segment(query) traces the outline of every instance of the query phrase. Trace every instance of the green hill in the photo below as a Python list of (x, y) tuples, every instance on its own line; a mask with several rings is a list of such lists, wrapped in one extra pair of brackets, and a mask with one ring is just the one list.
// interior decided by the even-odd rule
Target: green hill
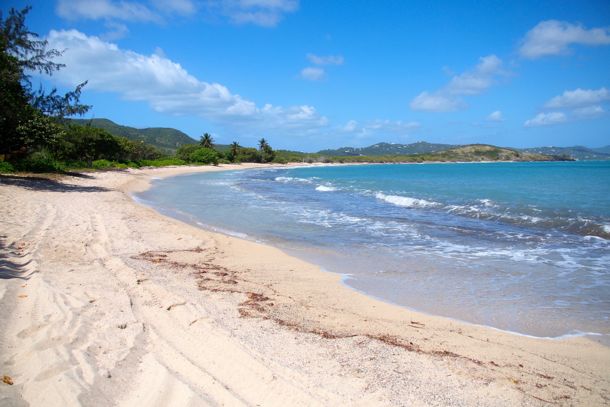
[(361, 148), (347, 147), (343, 147), (336, 149), (321, 150), (317, 154), (333, 156), (375, 156), (398, 155), (402, 155), (423, 154), (439, 152), (453, 148), (458, 146), (446, 144), (439, 144), (424, 142), (419, 142), (408, 144), (402, 144), (386, 143), (382, 142), (366, 147)]
[(610, 160), (610, 146), (604, 147), (597, 149), (593, 149), (582, 146), (574, 146), (572, 147), (540, 147), (521, 149), (521, 151), (525, 152), (552, 155), (563, 155), (568, 156), (576, 160)]
[(607, 146), (596, 148), (591, 149), (594, 150), (596, 152), (606, 154), (610, 154), (610, 145), (607, 145)]
[(170, 128), (149, 128), (139, 129), (127, 126), (117, 124), (110, 120), (101, 118), (102, 119), (71, 119), (72, 122), (82, 125), (91, 125), (92, 127), (101, 128), (116, 136), (121, 136), (133, 141), (140, 141), (158, 148), (163, 151), (169, 153), (174, 153), (181, 145), (196, 143), (197, 141), (193, 139), (186, 134), (176, 129)]

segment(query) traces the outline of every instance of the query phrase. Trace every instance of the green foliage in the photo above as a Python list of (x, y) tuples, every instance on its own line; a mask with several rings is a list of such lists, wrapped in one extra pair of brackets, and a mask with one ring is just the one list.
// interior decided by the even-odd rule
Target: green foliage
[(8, 162), (4, 161), (0, 161), (0, 173), (11, 173), (15, 171), (15, 168)]
[(264, 163), (270, 162), (274, 160), (275, 156), (275, 153), (271, 147), (263, 137), (259, 141), (259, 162)]
[(209, 148), (204, 147), (200, 147), (195, 150), (189, 154), (189, 159), (188, 161), (196, 163), (207, 164), (211, 164), (218, 165), (218, 161), (219, 157), (218, 153), (214, 150)]
[(102, 160), (97, 160), (93, 161), (92, 166), (93, 168), (98, 169), (103, 169), (114, 168), (117, 163), (106, 160), (104, 159), (100, 159)]
[(179, 130), (171, 128), (163, 128), (157, 127), (140, 129), (127, 126), (120, 125), (110, 120), (101, 118), (94, 119), (74, 119), (70, 120), (71, 123), (81, 125), (94, 127), (103, 129), (115, 136), (123, 137), (133, 142), (137, 142), (155, 147), (165, 153), (170, 154), (175, 154), (177, 149), (182, 146), (188, 144), (193, 144), (196, 142), (191, 137)]
[[(19, 12), (12, 8), (5, 19), (0, 13), (0, 135), (0, 154), (23, 156), (37, 149), (50, 147), (47, 136), (54, 134), (50, 125), (39, 117), (45, 114), (61, 119), (68, 114), (82, 114), (90, 108), (79, 103), (80, 94), (84, 83), (80, 85), (73, 91), (59, 97), (55, 89), (46, 95), (43, 90), (33, 91), (28, 73), (35, 72), (50, 75), (64, 66), (52, 60), (62, 54), (59, 50), (47, 49), (47, 41), (38, 39), (38, 34), (29, 31), (25, 25), (25, 17), (31, 8), (27, 7)], [(42, 136), (36, 132), (40, 129), (44, 130)]]
[(154, 160), (142, 160), (138, 163), (142, 166), (160, 167), (169, 166), (173, 166), (186, 165), (187, 162), (178, 158), (162, 158)]
[(238, 155), (234, 158), (234, 162), (259, 162), (259, 155), (258, 151), (254, 148), (250, 148), (242, 147), (239, 150)]
[(201, 146), (209, 149), (213, 149), (214, 147), (214, 141), (212, 137), (209, 133), (204, 133), (200, 140), (200, 144)]
[(22, 171), (41, 172), (61, 172), (65, 170), (65, 164), (60, 161), (56, 160), (52, 153), (47, 150), (42, 150), (33, 153), (26, 158), (17, 163), (17, 168)]
[(26, 154), (35, 149), (53, 149), (57, 144), (65, 135), (64, 129), (53, 119), (29, 107), (30, 112), (27, 118), (22, 120), (20, 124), (16, 127), (15, 132), (16, 138), (10, 141), (13, 144), (7, 148), (14, 153)]
[(189, 160), (189, 157), (191, 153), (200, 148), (201, 148), (201, 146), (196, 144), (187, 144), (182, 146), (178, 149), (176, 153), (176, 157), (182, 160), (187, 161)]

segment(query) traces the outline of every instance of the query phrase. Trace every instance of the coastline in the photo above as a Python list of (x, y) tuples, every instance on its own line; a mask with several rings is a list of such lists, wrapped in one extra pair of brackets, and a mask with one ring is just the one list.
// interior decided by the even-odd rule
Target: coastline
[(14, 278), (0, 279), (2, 348), (0, 375), (10, 375), (14, 381), (7, 398), (48, 405), (112, 402), (125, 405), (161, 401), (274, 405), (289, 402), (299, 405), (347, 403), (404, 405), (504, 405), (509, 404), (532, 405), (558, 404), (605, 405), (610, 399), (610, 351), (593, 338), (542, 339), (523, 336), (416, 312), (367, 297), (343, 285), (340, 277), (265, 245), (201, 229), (164, 216), (133, 201), (128, 194), (148, 189), (152, 179), (196, 172), (267, 167), (242, 165), (214, 167), (182, 167), (93, 174), (85, 178), (65, 178), (61, 182), (0, 180), (0, 193), (9, 203), (0, 213), (4, 225), (2, 250), (14, 270)]

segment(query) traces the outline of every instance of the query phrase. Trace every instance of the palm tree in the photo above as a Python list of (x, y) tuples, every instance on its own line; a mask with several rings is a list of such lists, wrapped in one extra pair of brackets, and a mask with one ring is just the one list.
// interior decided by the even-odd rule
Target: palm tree
[(230, 146), (230, 152), (231, 156), (235, 158), (238, 154), (240, 147), (241, 146), (237, 143), (239, 142), (233, 142)]
[(263, 151), (269, 146), (267, 142), (264, 138), (261, 138), (259, 141), (259, 150), (262, 151)]
[(208, 148), (212, 149), (214, 144), (213, 143), (214, 141), (211, 135), (205, 132), (201, 138), (200, 143), (202, 147)]

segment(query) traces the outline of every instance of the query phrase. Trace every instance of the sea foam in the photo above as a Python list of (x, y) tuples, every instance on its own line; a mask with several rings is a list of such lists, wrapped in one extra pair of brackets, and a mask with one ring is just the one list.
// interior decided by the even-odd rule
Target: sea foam
[(438, 203), (425, 200), (402, 196), (392, 195), (387, 195), (380, 192), (374, 194), (376, 198), (387, 202), (397, 206), (404, 207), (429, 207), (438, 205)]

